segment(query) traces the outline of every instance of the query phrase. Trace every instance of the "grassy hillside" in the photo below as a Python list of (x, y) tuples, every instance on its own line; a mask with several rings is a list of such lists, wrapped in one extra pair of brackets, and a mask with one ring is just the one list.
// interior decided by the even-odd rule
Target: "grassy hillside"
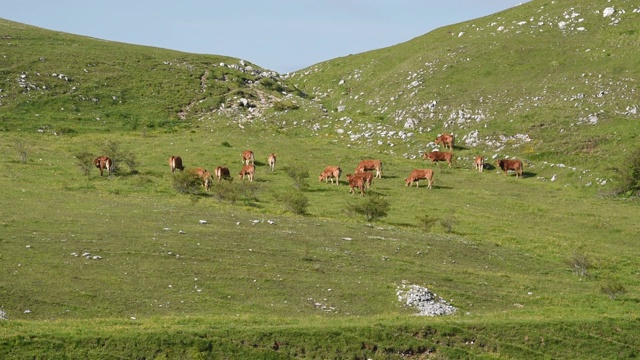
[[(498, 14), (441, 29), (393, 47), (328, 61), (284, 77), (239, 59), (118, 44), (0, 20), (0, 358), (350, 358), (394, 359), (456, 358), (629, 358), (638, 356), (638, 272), (637, 265), (638, 203), (635, 197), (604, 197), (617, 187), (624, 159), (638, 147), (637, 85), (638, 5), (623, 1), (601, 4), (594, 1), (553, 2), (534, 1)], [(210, 192), (185, 187), (183, 174), (171, 174), (166, 160), (172, 155), (181, 155), (187, 168), (228, 165), (235, 180), (215, 184)], [(411, 285), (427, 288), (458, 309), (453, 316), (421, 317), (398, 298)], [(385, 171), (363, 198), (349, 193), (345, 178), (362, 158), (381, 158)], [(420, 154), (432, 148), (436, 134), (449, 130), (458, 136), (453, 167), (425, 163)], [(472, 170), (471, 160), (477, 153), (489, 157), (517, 156), (525, 161), (524, 179), (506, 176), (489, 164), (482, 174)], [(404, 179), (413, 168), (434, 168), (434, 189), (405, 187)], [(239, 181), (240, 151), (250, 148), (256, 153), (256, 181)], [(87, 161), (105, 153), (119, 160), (116, 173), (104, 178)], [(385, 215), (372, 222), (352, 210), (377, 200), (390, 205)], [(317, 182), (317, 174), (327, 165), (343, 166), (340, 186)], [(273, 151), (279, 156), (274, 173), (267, 170), (266, 157)], [(609, 5), (617, 12), (602, 16)]]

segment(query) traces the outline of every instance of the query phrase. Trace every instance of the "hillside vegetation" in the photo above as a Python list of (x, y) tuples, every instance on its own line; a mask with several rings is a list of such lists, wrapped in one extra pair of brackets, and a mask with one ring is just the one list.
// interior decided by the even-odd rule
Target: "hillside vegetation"
[[(0, 20), (0, 264), (0, 359), (67, 358), (131, 358), (186, 359), (219, 358), (409, 359), (446, 358), (637, 358), (640, 328), (637, 252), (640, 153), (637, 79), (640, 74), (640, 6), (631, 1), (570, 0), (549, 2), (535, 0), (500, 13), (443, 28), (395, 46), (327, 61), (289, 74), (279, 74), (242, 59), (121, 44)], [(383, 174), (362, 197), (349, 194), (346, 177), (365, 158), (383, 160)], [(454, 315), (423, 317), (402, 298), (412, 286), (429, 290), (436, 300), (455, 308)], [(456, 136), (453, 167), (423, 161), (422, 154), (435, 148), (434, 137), (448, 131)], [(216, 181), (209, 192), (187, 174), (195, 167), (213, 168), (228, 165), (233, 180)], [(255, 151), (256, 181), (239, 180), (240, 153), (247, 148)], [(434, 169), (434, 186), (405, 187), (405, 177), (415, 168)], [(525, 162), (523, 179), (498, 171), (494, 160), (515, 157)], [(331, 164), (343, 167), (339, 186), (317, 181), (318, 173)], [(105, 154), (116, 161), (115, 173), (102, 177), (90, 161)], [(188, 171), (171, 173), (166, 159), (180, 154)], [(471, 160), (479, 154), (488, 159), (483, 173), (474, 170)], [(267, 154), (278, 154), (274, 172), (266, 167)]]

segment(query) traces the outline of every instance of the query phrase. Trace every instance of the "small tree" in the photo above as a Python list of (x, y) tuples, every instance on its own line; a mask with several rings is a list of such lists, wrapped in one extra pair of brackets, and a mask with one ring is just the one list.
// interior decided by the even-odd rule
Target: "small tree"
[(582, 277), (588, 277), (589, 275), (588, 270), (591, 265), (591, 263), (588, 257), (585, 253), (574, 251), (571, 257), (567, 261), (567, 263), (571, 268), (574, 275)]
[(93, 154), (86, 152), (80, 152), (73, 156), (76, 158), (78, 168), (83, 175), (88, 176), (90, 175), (91, 171), (94, 166), (93, 161), (94, 157)]
[(308, 182), (309, 174), (308, 169), (302, 166), (297, 164), (289, 165), (283, 167), (288, 176), (294, 181), (293, 185), (295, 189), (305, 191), (309, 186)]
[(439, 221), (441, 225), (444, 229), (446, 233), (450, 233), (454, 231), (453, 230), (454, 225), (456, 225), (458, 221), (455, 215), (455, 211), (452, 211), (449, 215), (449, 216), (443, 218)]
[(195, 194), (199, 193), (202, 189), (202, 181), (200, 177), (187, 171), (182, 172), (177, 172), (173, 174), (173, 186), (175, 190), (179, 193), (184, 194)]
[(357, 202), (348, 203), (346, 208), (350, 212), (356, 213), (365, 216), (366, 221), (375, 221), (383, 217), (386, 217), (388, 212), (390, 208), (390, 203), (385, 199), (379, 195), (373, 195), (365, 198), (361, 201)]
[(606, 283), (601, 286), (601, 291), (607, 295), (611, 300), (615, 300), (617, 297), (626, 293), (626, 290), (622, 284), (616, 279), (606, 279)]
[(29, 154), (30, 154), (31, 150), (31, 146), (26, 140), (18, 138), (14, 140), (13, 147), (18, 153), (20, 158), (20, 162), (25, 163), (27, 162)]
[(616, 193), (631, 196), (640, 196), (640, 148), (637, 148), (631, 152), (624, 162), (624, 166), (618, 170), (620, 178), (621, 185), (616, 191)]
[(423, 215), (418, 217), (417, 219), (419, 222), (421, 226), (426, 232), (430, 232), (433, 227), (438, 221), (438, 219), (430, 216), (426, 214)]
[(296, 214), (303, 215), (307, 214), (308, 203), (309, 205), (308, 199), (301, 190), (294, 191), (288, 192), (280, 196), (281, 200), (284, 204), (285, 209)]

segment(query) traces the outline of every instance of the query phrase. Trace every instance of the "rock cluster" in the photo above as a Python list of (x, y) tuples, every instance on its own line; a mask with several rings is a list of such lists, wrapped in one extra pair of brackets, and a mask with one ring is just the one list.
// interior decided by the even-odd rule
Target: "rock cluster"
[(402, 288), (397, 291), (398, 300), (403, 303), (407, 307), (415, 307), (418, 311), (418, 316), (433, 316), (450, 315), (454, 314), (458, 310), (453, 306), (448, 304), (445, 300), (423, 287), (415, 285), (410, 285), (406, 291), (407, 286), (403, 284)]

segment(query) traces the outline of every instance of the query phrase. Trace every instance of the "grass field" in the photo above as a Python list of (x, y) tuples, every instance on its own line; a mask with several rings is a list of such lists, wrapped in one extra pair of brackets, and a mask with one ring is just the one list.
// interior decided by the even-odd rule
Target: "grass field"
[[(640, 331), (637, 254), (638, 224), (638, 88), (639, 8), (631, 1), (617, 1), (615, 14), (603, 17), (604, 4), (588, 0), (552, 2), (533, 0), (508, 11), (444, 28), (392, 47), (332, 60), (283, 76), (227, 56), (191, 54), (103, 41), (0, 20), (0, 176), (0, 319), (0, 359), (68, 358), (147, 359), (259, 358), (368, 359), (529, 358), (613, 359), (638, 357)], [(422, 317), (399, 301), (397, 292), (411, 285), (425, 287), (458, 309), (453, 316)], [(186, 168), (228, 166), (234, 179), (213, 185), (211, 191), (189, 187), (182, 173), (171, 174), (167, 159), (180, 154)], [(346, 177), (365, 158), (383, 160), (383, 175), (363, 197), (349, 194)], [(430, 164), (421, 158), (442, 131), (456, 134), (453, 166)], [(406, 187), (404, 180), (414, 168), (434, 168), (434, 189)], [(242, 150), (256, 152), (256, 181), (238, 180)], [(496, 170), (496, 158), (521, 158), (525, 165), (523, 179)], [(115, 174), (101, 177), (90, 161), (101, 154), (117, 158)], [(317, 175), (328, 165), (341, 166), (344, 173), (339, 186), (318, 182)], [(355, 210), (373, 204), (388, 209), (371, 221)], [(488, 164), (482, 174), (471, 168), (474, 156), (485, 155)], [(274, 152), (278, 159), (274, 173), (266, 167), (267, 154)]]

